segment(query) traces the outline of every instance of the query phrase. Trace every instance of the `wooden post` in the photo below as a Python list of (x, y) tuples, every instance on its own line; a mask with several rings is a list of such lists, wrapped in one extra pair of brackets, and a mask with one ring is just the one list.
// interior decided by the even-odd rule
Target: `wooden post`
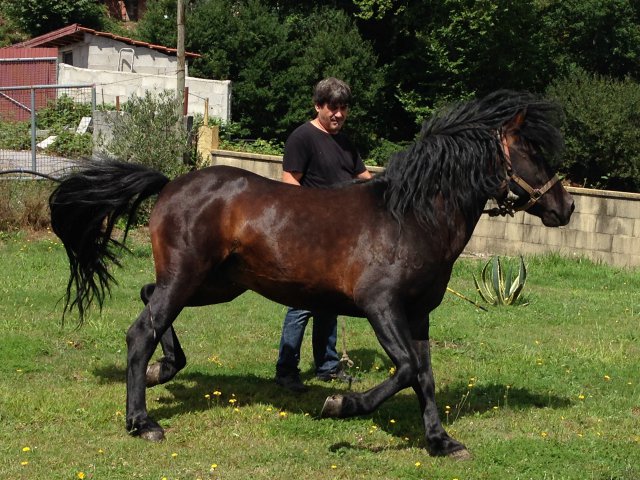
[(178, 0), (177, 3), (177, 99), (179, 104), (177, 107), (177, 111), (178, 115), (183, 115), (185, 80), (185, 4), (184, 0)]

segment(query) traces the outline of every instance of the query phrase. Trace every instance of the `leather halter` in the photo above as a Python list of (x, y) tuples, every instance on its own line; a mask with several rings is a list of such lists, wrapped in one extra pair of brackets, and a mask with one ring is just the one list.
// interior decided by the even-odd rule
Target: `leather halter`
[[(550, 179), (540, 188), (534, 188), (520, 176), (514, 172), (512, 167), (509, 148), (506, 137), (500, 132), (500, 137), (505, 161), (504, 165), (507, 176), (504, 182), (506, 184), (507, 194), (502, 200), (495, 199), (499, 207), (483, 210), (483, 213), (487, 213), (490, 216), (504, 216), (509, 215), (513, 217), (516, 211), (525, 211), (535, 204), (552, 186), (559, 181), (559, 177), (555, 175)], [(524, 205), (516, 207), (515, 205), (521, 198), (510, 190), (509, 185), (512, 181), (522, 188), (529, 195), (529, 199)]]

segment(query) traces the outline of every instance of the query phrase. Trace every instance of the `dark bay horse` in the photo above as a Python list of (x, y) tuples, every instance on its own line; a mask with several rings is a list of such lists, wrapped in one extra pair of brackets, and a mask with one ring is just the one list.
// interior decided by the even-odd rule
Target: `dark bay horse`
[[(382, 347), (396, 366), (396, 374), (365, 392), (329, 396), (321, 413), (328, 417), (348, 417), (370, 413), (396, 392), (412, 386), (420, 404), (428, 451), (434, 455), (468, 456), (465, 446), (449, 436), (439, 420), (429, 348), (429, 313), (441, 303), (455, 262), (468, 241), (488, 199), (495, 198), (503, 214), (524, 209), (550, 227), (567, 224), (574, 208), (573, 200), (557, 180), (550, 163), (563, 143), (556, 121), (561, 113), (554, 105), (526, 93), (500, 91), (483, 98), (449, 108), (425, 122), (418, 138), (408, 149), (393, 156), (385, 172), (371, 180), (328, 189), (299, 188), (273, 181), (237, 168), (217, 166), (192, 172), (171, 181), (160, 173), (140, 165), (110, 161), (95, 162), (65, 179), (51, 195), (52, 228), (66, 246), (71, 272), (64, 309), (78, 307), (81, 319), (92, 300), (102, 304), (113, 280), (109, 265), (117, 260), (118, 243), (111, 234), (119, 217), (130, 223), (142, 199), (159, 193), (149, 224), (156, 273), (155, 284), (145, 285), (140, 293), (146, 305), (126, 334), (128, 349), (126, 426), (129, 432), (154, 441), (164, 438), (163, 429), (146, 413), (145, 387), (169, 381), (187, 362), (172, 325), (184, 307), (229, 302), (249, 288), (282, 305), (368, 318)], [(165, 356), (154, 365), (147, 365), (159, 343)]]

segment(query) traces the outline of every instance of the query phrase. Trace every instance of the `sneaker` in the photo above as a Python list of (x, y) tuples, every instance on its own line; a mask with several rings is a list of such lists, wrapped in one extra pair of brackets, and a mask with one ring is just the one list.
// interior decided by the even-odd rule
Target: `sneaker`
[(275, 379), (275, 383), (280, 386), (295, 393), (302, 393), (308, 391), (309, 388), (301, 381), (299, 375), (295, 374), (291, 374), (287, 375), (276, 375)]
[(352, 376), (348, 374), (342, 369), (338, 369), (331, 372), (317, 375), (316, 378), (323, 381), (328, 382), (335, 380), (350, 384), (358, 380)]

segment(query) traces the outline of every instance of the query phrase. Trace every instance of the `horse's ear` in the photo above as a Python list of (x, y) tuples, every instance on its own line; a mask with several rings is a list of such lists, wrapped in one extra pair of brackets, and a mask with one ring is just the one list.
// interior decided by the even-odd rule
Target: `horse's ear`
[(503, 126), (503, 130), (507, 133), (511, 133), (515, 131), (519, 130), (524, 122), (526, 115), (526, 108), (524, 108), (518, 112)]

